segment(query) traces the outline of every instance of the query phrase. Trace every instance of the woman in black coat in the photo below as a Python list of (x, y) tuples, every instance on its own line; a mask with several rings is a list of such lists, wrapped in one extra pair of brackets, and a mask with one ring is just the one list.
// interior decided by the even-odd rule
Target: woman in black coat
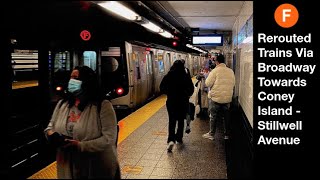
[[(169, 132), (167, 141), (168, 145), (168, 151), (171, 151), (175, 142), (182, 143), (184, 124), (184, 120), (186, 116), (188, 108), (189, 98), (193, 93), (194, 87), (191, 79), (185, 71), (184, 65), (181, 60), (176, 60), (170, 69), (170, 71), (166, 74), (161, 82), (160, 87), (160, 91), (165, 94), (167, 94), (167, 98), (166, 105), (169, 117), (169, 129), (168, 127)], [(178, 121), (178, 125), (177, 132), (175, 132), (176, 126), (176, 121)]]

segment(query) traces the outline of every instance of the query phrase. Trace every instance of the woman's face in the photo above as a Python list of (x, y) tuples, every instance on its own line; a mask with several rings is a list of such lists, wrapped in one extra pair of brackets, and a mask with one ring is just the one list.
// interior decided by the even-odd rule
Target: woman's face
[(73, 70), (71, 74), (70, 79), (78, 79), (79, 77), (79, 71), (75, 69), (76, 70)]

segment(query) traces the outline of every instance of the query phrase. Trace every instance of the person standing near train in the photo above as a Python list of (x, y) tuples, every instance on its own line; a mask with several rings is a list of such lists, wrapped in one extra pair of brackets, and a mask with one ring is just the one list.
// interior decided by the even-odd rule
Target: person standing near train
[(209, 98), (210, 128), (209, 133), (203, 134), (203, 138), (208, 138), (206, 139), (214, 140), (214, 136), (216, 131), (217, 123), (217, 119), (224, 120), (224, 125), (225, 135), (224, 139), (229, 139), (230, 131), (230, 124), (229, 122), (230, 118), (229, 110), (231, 101), (232, 103), (233, 92), (235, 84), (235, 76), (233, 70), (227, 67), (225, 63), (225, 59), (222, 54), (218, 54), (214, 62), (216, 64), (215, 68), (211, 71), (205, 81), (206, 86), (209, 88), (208, 97)]
[[(184, 121), (186, 117), (189, 103), (189, 97), (193, 94), (194, 88), (190, 75), (187, 74), (183, 63), (181, 60), (176, 60), (171, 67), (169, 72), (165, 75), (160, 84), (160, 89), (161, 93), (167, 94), (167, 98), (166, 105), (169, 117), (168, 137), (167, 141), (168, 145), (167, 149), (170, 153), (176, 141), (179, 144), (183, 143)], [(176, 132), (176, 123), (178, 120), (178, 127)]]
[(50, 121), (47, 127), (44, 131), (46, 137), (51, 145), (57, 148), (57, 175), (58, 179), (77, 179), (82, 178), (87, 179), (96, 178), (121, 179), (120, 170), (117, 155), (116, 143), (117, 133), (117, 122), (115, 112), (112, 105), (108, 100), (104, 100), (99, 96), (98, 89), (98, 81), (95, 72), (87, 66), (78, 66), (73, 69), (68, 85), (68, 88), (62, 100), (58, 102), (53, 113)]

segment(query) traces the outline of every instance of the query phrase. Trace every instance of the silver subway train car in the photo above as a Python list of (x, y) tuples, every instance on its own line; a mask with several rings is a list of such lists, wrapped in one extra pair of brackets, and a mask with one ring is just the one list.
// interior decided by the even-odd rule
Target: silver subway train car
[(102, 89), (109, 98), (116, 109), (131, 109), (144, 104), (150, 99), (157, 96), (160, 92), (159, 88), (161, 80), (168, 71), (175, 60), (180, 59), (184, 59), (186, 63), (186, 67), (190, 69), (191, 76), (196, 75), (199, 71), (201, 63), (205, 58), (197, 54), (192, 54), (183, 52), (179, 52), (170, 48), (154, 44), (149, 44), (138, 42), (132, 42), (126, 41), (124, 44), (116, 47), (109, 47), (107, 51), (101, 51), (100, 65), (101, 83)]

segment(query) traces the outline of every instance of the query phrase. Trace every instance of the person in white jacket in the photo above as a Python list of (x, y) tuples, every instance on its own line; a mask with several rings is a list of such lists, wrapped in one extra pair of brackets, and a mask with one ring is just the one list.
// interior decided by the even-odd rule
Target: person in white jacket
[(222, 54), (218, 54), (215, 60), (216, 67), (209, 73), (208, 77), (205, 82), (206, 85), (210, 90), (208, 94), (209, 101), (210, 123), (210, 131), (202, 136), (211, 140), (214, 140), (214, 136), (216, 131), (217, 121), (219, 119), (224, 119), (224, 123), (225, 135), (224, 139), (229, 139), (230, 132), (229, 121), (229, 110), (233, 95), (233, 91), (235, 84), (235, 76), (233, 70), (227, 67), (225, 63), (225, 59)]

